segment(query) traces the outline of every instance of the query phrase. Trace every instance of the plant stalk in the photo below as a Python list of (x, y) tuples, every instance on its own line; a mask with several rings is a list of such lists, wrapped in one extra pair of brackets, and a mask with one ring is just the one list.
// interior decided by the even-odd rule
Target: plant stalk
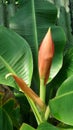
[(49, 105), (48, 105), (45, 112), (45, 120), (47, 120), (49, 116), (50, 112), (50, 110)]
[(46, 86), (44, 84), (44, 79), (40, 79), (40, 99), (45, 103), (46, 91)]
[(29, 103), (34, 114), (37, 121), (38, 125), (42, 123), (43, 121), (39, 112), (35, 104), (30, 97), (28, 97), (25, 93), (25, 97), (26, 96)]

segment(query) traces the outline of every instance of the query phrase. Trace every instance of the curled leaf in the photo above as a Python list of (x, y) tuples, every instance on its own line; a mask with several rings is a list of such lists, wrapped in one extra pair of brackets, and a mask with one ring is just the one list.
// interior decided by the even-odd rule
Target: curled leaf
[(54, 54), (54, 44), (52, 38), (51, 31), (50, 27), (42, 42), (39, 49), (38, 58), (38, 63), (39, 73), (40, 79), (44, 79), (44, 83), (45, 85), (47, 81), (50, 73), (50, 69), (52, 61)]

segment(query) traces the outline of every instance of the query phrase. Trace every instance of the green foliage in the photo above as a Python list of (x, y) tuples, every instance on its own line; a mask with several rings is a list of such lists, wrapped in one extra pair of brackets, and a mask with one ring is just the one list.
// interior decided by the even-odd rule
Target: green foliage
[(20, 129), (21, 130), (29, 130), (27, 129), (32, 130), (36, 130), (34, 128), (24, 123), (23, 123)]
[(37, 130), (60, 130), (58, 128), (50, 124), (50, 123), (45, 122), (43, 123), (42, 124), (38, 126)]
[(54, 117), (59, 120), (65, 123), (65, 124), (72, 125), (73, 125), (73, 116), (72, 115), (73, 111), (72, 107), (73, 109), (73, 76), (70, 77), (66, 80), (65, 80), (58, 90), (55, 98), (51, 99), (49, 104), (50, 106), (51, 112)]
[(15, 88), (19, 88), (18, 87), (13, 80), (14, 79), (9, 78), (9, 80), (7, 80), (5, 79), (5, 75), (9, 73), (9, 72), (14, 74), (18, 75), (18, 76), (23, 78), (30, 87), (32, 75), (33, 69), (33, 63), (31, 51), (29, 46), (26, 41), (17, 34), (14, 32), (5, 28), (6, 27), (0, 27), (0, 47), (1, 45), (0, 52), (0, 83), (3, 84), (11, 86)]
[[(44, 129), (49, 130), (59, 130), (59, 129), (52, 125), (46, 122), (42, 123), (42, 124), (38, 126), (37, 130), (46, 130)], [(29, 130), (27, 129), (31, 130), (35, 130), (35, 129), (28, 125), (24, 123), (24, 125), (23, 123), (20, 129), (21, 130)]]
[[(62, 29), (63, 28), (57, 27), (53, 27), (52, 32), (52, 34), (55, 46), (55, 52), (52, 64), (50, 72), (50, 76), (49, 77), (51, 81), (57, 74), (61, 68), (62, 67), (63, 59), (63, 55), (64, 47), (66, 42), (66, 38), (64, 33)], [(58, 38), (57, 39), (57, 37), (58, 37)]]
[[(24, 7), (19, 8), (17, 12), (15, 14), (10, 20), (9, 27), (14, 30), (22, 36), (27, 40), (31, 48), (33, 56), (34, 70), (34, 78), (36, 78), (36, 85), (38, 81), (38, 66), (37, 62), (38, 48), (40, 43), (41, 43), (44, 36), (50, 26), (52, 27), (52, 32), (53, 38), (55, 45), (55, 54), (54, 59), (52, 65), (52, 67), (49, 79), (47, 80), (52, 80), (59, 71), (61, 69), (62, 65), (63, 55), (63, 51), (66, 40), (65, 34), (64, 33), (62, 29), (62, 28), (55, 26), (56, 21), (57, 17), (57, 9), (54, 5), (47, 1), (42, 0), (38, 1), (36, 0), (33, 2), (30, 0), (29, 2), (28, 0), (24, 6)], [(29, 7), (29, 11), (28, 9)], [(58, 54), (59, 52), (59, 56)], [(30, 21), (32, 22), (29, 22)]]
[(13, 125), (11, 119), (5, 110), (1, 107), (0, 108), (0, 129), (2, 130), (6, 129), (5, 130), (11, 129), (9, 130), (13, 130)]
[[(27, 120), (27, 116), (30, 115), (31, 111), (26, 99), (23, 94), (19, 92), (20, 90), (19, 86), (16, 84), (12, 77), (8, 77), (7, 81), (5, 78), (6, 74), (11, 73), (23, 79), (29, 88), (32, 84), (34, 91), (36, 91), (40, 89), (39, 85), (38, 62), (38, 53), (39, 47), (49, 27), (51, 27), (53, 42), (54, 40), (55, 52), (50, 72), (50, 75), (48, 79), (47, 88), (47, 93), (49, 93), (49, 96), (44, 95), (47, 99), (48, 103), (48, 108), (47, 106), (45, 102), (44, 101), (45, 110), (41, 109), (32, 99), (30, 99), (29, 95), (25, 95), (33, 111), (36, 118), (38, 124), (40, 124), (37, 128), (37, 130), (45, 130), (43, 129), (52, 130), (72, 130), (73, 128), (73, 73), (73, 37), (71, 33), (70, 18), (70, 16), (68, 4), (69, 1), (55, 0), (50, 0), (51, 1), (56, 4), (54, 4), (50, 3), (49, 0), (18, 0), (18, 4), (16, 5), (16, 1), (12, 0), (14, 1), (8, 1), (7, 5), (5, 0), (5, 5), (0, 4), (0, 13), (1, 17), (0, 20), (0, 24), (3, 25), (3, 26), (0, 26), (0, 84), (4, 84), (10, 86), (15, 95), (15, 98), (13, 96), (8, 96), (9, 93), (4, 93), (1, 86), (0, 91), (0, 130), (13, 130), (14, 128), (18, 130), (18, 129), (23, 130), (34, 130), (36, 129), (26, 124), (27, 123), (30, 124), (30, 120)], [(67, 48), (65, 48), (65, 53), (64, 50), (66, 39), (67, 41)], [(58, 127), (54, 126), (54, 123), (56, 119), (56, 124)], [(20, 104), (20, 107), (19, 105), (16, 101), (15, 99), (16, 98)], [(10, 28), (10, 29), (3, 27), (4, 26), (5, 26)], [(57, 15), (57, 8), (58, 10), (58, 18)], [(34, 122), (35, 121), (31, 118), (32, 122)], [(47, 114), (47, 118), (45, 118), (46, 113)], [(48, 122), (44, 122), (47, 120), (48, 118)], [(39, 89), (36, 88), (38, 85)], [(7, 15), (5, 11), (9, 12), (7, 13)], [(22, 123), (22, 126), (20, 127), (21, 123)], [(15, 90), (18, 89), (18, 91)], [(23, 123), (25, 121), (26, 123)], [(35, 95), (34, 93), (33, 96)], [(51, 98), (53, 99), (48, 99)], [(21, 112), (21, 117), (20, 115)], [(50, 120), (53, 119), (52, 121)]]

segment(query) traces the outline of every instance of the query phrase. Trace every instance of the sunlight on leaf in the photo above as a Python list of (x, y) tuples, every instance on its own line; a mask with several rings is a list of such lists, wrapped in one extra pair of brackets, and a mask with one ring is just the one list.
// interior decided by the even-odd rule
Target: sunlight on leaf
[(27, 129), (32, 130), (36, 130), (34, 128), (27, 124), (23, 123), (20, 129), (21, 130), (29, 130)]
[(33, 63), (32, 54), (30, 48), (28, 44), (24, 39), (14, 32), (10, 30), (5, 28), (6, 27), (0, 27), (0, 83), (2, 84), (6, 84), (13, 87), (18, 88), (12, 78), (10, 78), (7, 80), (5, 79), (5, 75), (10, 72), (19, 76), (23, 78), (28, 85), (29, 86), (30, 86), (32, 77), (33, 69)]

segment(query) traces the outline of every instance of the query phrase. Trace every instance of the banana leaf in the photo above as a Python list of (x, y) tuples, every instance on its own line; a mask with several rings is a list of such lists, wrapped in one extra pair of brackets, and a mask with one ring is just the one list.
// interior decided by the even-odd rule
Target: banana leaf
[(29, 46), (27, 42), (21, 37), (17, 34), (11, 30), (8, 29), (4, 27), (0, 27), (0, 84), (3, 84), (8, 85), (15, 88), (19, 89), (18, 87), (12, 78), (8, 78), (8, 80), (5, 79), (5, 76), (9, 73), (13, 73), (17, 75), (19, 75), (19, 77), (21, 77), (28, 85), (29, 87), (31, 84), (31, 82), (33, 70), (33, 63), (32, 54)]
[(62, 67), (63, 57), (63, 53), (64, 47), (66, 40), (66, 38), (63, 29), (57, 26), (56, 27), (57, 14), (57, 10), (56, 6), (48, 1), (40, 0), (29, 0), (31, 1), (26, 0), (26, 1), (23, 7), (20, 7), (15, 14), (15, 16), (11, 17), (9, 23), (9, 27), (15, 31), (27, 40), (31, 48), (33, 56), (34, 69), (33, 74), (34, 72), (34, 78), (36, 79), (36, 83), (38, 83), (39, 79), (38, 78), (38, 61), (37, 56), (38, 58), (38, 52), (39, 46), (47, 31), (50, 26), (52, 29), (52, 33), (55, 46), (55, 53), (54, 58), (51, 69), (50, 76), (48, 80), (49, 83), (53, 78), (54, 78), (61, 68)]

